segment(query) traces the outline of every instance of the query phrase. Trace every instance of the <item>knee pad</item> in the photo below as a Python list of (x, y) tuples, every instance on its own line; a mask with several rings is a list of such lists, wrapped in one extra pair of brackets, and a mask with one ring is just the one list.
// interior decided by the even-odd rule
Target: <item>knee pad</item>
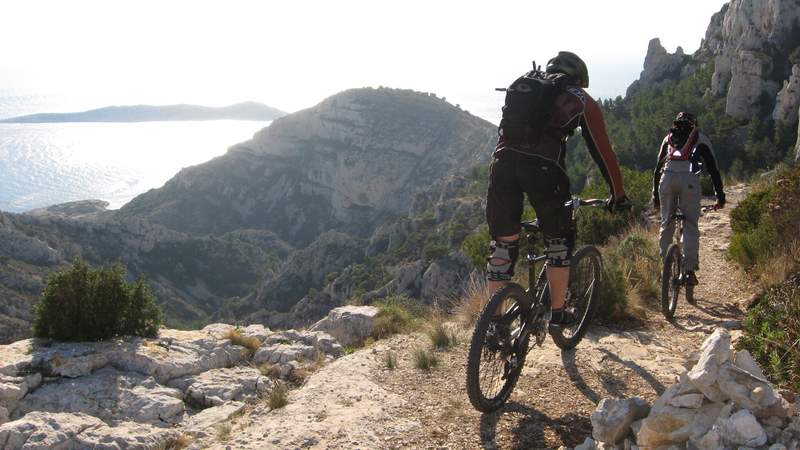
[(519, 255), (519, 248), (518, 241), (508, 242), (495, 239), (490, 242), (490, 254), (487, 260), (486, 272), (488, 281), (507, 281), (511, 280), (514, 274), (514, 267)]
[(545, 253), (547, 257), (548, 265), (552, 267), (570, 267), (572, 250), (568, 240), (564, 238), (552, 238), (550, 239), (545, 239), (546, 245)]

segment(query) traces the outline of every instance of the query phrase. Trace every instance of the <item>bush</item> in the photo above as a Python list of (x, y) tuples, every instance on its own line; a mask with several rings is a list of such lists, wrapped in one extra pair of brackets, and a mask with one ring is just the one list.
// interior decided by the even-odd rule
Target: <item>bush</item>
[(773, 176), (774, 182), (761, 185), (748, 195), (731, 213), (731, 226), (733, 233), (729, 250), (729, 256), (747, 270), (759, 265), (762, 268), (758, 272), (769, 271), (774, 260), (791, 249), (798, 240), (797, 231), (800, 227), (800, 167), (779, 169)]
[(97, 341), (127, 335), (155, 337), (163, 320), (162, 312), (156, 304), (148, 286), (142, 278), (131, 284), (127, 283), (125, 269), (119, 264), (97, 269), (93, 269), (80, 260), (75, 260), (73, 265), (53, 274), (49, 278), (40, 298), (34, 308), (33, 332), (36, 337), (66, 341)]
[(445, 325), (443, 317), (437, 314), (432, 317), (427, 329), (426, 333), (434, 347), (438, 349), (446, 349), (458, 345), (459, 341), (457, 333), (452, 329), (450, 329)]
[(438, 366), (439, 362), (438, 358), (432, 351), (422, 348), (415, 348), (413, 354), (415, 366), (418, 369), (428, 371)]
[(267, 401), (268, 407), (272, 410), (279, 409), (285, 407), (288, 403), (288, 388), (284, 382), (276, 381), (273, 387), (270, 391), (268, 395)]
[(241, 330), (237, 327), (228, 331), (224, 337), (229, 340), (232, 344), (244, 347), (245, 356), (250, 360), (254, 356), (256, 351), (261, 347), (261, 341), (255, 337), (248, 337), (241, 334)]
[[(633, 208), (627, 212), (611, 213), (599, 208), (583, 208), (577, 215), (577, 239), (579, 243), (604, 245), (610, 237), (621, 234), (633, 223), (638, 219), (651, 200), (652, 194), (652, 173), (644, 171), (638, 171), (622, 168), (622, 173), (627, 196), (633, 204)], [(600, 177), (585, 187), (580, 195), (583, 199), (594, 198), (605, 198), (609, 196), (608, 188), (604, 180)]]
[(421, 318), (427, 315), (427, 308), (416, 301), (407, 297), (401, 296), (394, 296), (376, 302), (375, 306), (379, 308), (379, 312), (376, 317), (373, 333), (374, 339), (382, 339), (395, 334), (409, 332), (417, 327)]
[(800, 340), (800, 272), (790, 277), (783, 283), (769, 289), (759, 297), (758, 302), (747, 314), (744, 323), (744, 335), (736, 342), (737, 349), (747, 349), (764, 369), (769, 378), (776, 384), (783, 385), (797, 392), (800, 388), (800, 349), (797, 344)]

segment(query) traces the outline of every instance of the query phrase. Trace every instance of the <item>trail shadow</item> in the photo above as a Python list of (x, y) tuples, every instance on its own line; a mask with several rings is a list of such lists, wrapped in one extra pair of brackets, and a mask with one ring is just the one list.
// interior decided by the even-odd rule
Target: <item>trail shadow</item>
[(589, 386), (586, 383), (579, 371), (576, 362), (576, 349), (566, 351), (562, 351), (561, 356), (562, 362), (566, 372), (570, 380), (582, 394), (594, 403), (597, 403), (601, 399), (600, 395)]
[(723, 319), (737, 319), (744, 316), (744, 311), (737, 305), (729, 303), (723, 304), (707, 301), (701, 298), (697, 300), (693, 306), (697, 309), (713, 317)]
[(616, 354), (604, 348), (599, 348), (598, 350), (611, 360), (632, 370), (636, 373), (652, 387), (657, 394), (663, 393), (666, 388), (658, 379), (644, 368), (635, 362), (630, 360), (625, 360), (621, 358)]
[(480, 429), (482, 448), (487, 449), (497, 449), (497, 443), (495, 442), (496, 430), (501, 414), (510, 414), (522, 417), (511, 430), (513, 442), (511, 448), (518, 449), (548, 449), (553, 447), (546, 445), (545, 430), (552, 430), (565, 445), (573, 447), (583, 442), (582, 437), (591, 434), (592, 429), (589, 417), (573, 413), (569, 413), (561, 417), (550, 417), (538, 410), (531, 407), (512, 400), (497, 412), (483, 415), (480, 422)]

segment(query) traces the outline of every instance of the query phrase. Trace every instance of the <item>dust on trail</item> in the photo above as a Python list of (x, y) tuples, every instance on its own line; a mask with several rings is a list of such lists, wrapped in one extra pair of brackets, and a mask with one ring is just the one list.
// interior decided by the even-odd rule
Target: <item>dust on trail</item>
[[(591, 434), (590, 415), (599, 400), (606, 397), (640, 396), (651, 402), (676, 379), (687, 356), (697, 349), (710, 331), (720, 326), (736, 331), (740, 327), (746, 304), (755, 290), (725, 257), (730, 235), (729, 212), (745, 194), (745, 185), (728, 188), (729, 205), (723, 210), (706, 214), (701, 219), (701, 258), (700, 285), (695, 289), (696, 306), (680, 300), (674, 323), (667, 322), (654, 308), (640, 329), (623, 331), (595, 326), (574, 351), (562, 352), (548, 338), (542, 348), (532, 347), (518, 384), (506, 406), (494, 414), (481, 414), (470, 407), (465, 388), (465, 370), (469, 331), (464, 331), (459, 345), (447, 351), (437, 352), (439, 366), (427, 373), (413, 367), (413, 350), (419, 347), (429, 347), (428, 337), (421, 335), (395, 336), (343, 358), (312, 376), (307, 385), (292, 393), (293, 398), (286, 410), (257, 416), (244, 433), (259, 442), (261, 448), (464, 448), (556, 448), (561, 445), (576, 446)], [(392, 370), (385, 368), (386, 353), (397, 355), (398, 367)], [(240, 439), (231, 446), (235, 449), (250, 439)]]

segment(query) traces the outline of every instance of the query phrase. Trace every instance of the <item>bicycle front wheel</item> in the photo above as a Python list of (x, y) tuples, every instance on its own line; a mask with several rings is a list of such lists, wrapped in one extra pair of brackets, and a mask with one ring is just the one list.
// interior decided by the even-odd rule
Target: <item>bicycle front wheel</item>
[(550, 327), (550, 333), (556, 345), (560, 348), (566, 350), (574, 348), (581, 340), (585, 334), (593, 318), (599, 292), (601, 288), (603, 271), (601, 254), (598, 249), (592, 246), (586, 246), (577, 251), (571, 260), (569, 287), (565, 301), (565, 308), (572, 310), (576, 318), (575, 323), (571, 326), (564, 326)]
[(530, 306), (530, 297), (520, 285), (511, 283), (498, 290), (484, 308), (475, 326), (468, 355), (466, 375), (467, 392), (471, 403), (477, 410), (488, 413), (499, 409), (508, 399), (520, 375), (528, 349), (528, 333), (524, 332), (525, 322)]
[(666, 319), (671, 321), (674, 317), (675, 312), (681, 287), (681, 274), (682, 258), (681, 249), (678, 244), (673, 243), (669, 246), (663, 263), (662, 278), (661, 306), (662, 312)]

